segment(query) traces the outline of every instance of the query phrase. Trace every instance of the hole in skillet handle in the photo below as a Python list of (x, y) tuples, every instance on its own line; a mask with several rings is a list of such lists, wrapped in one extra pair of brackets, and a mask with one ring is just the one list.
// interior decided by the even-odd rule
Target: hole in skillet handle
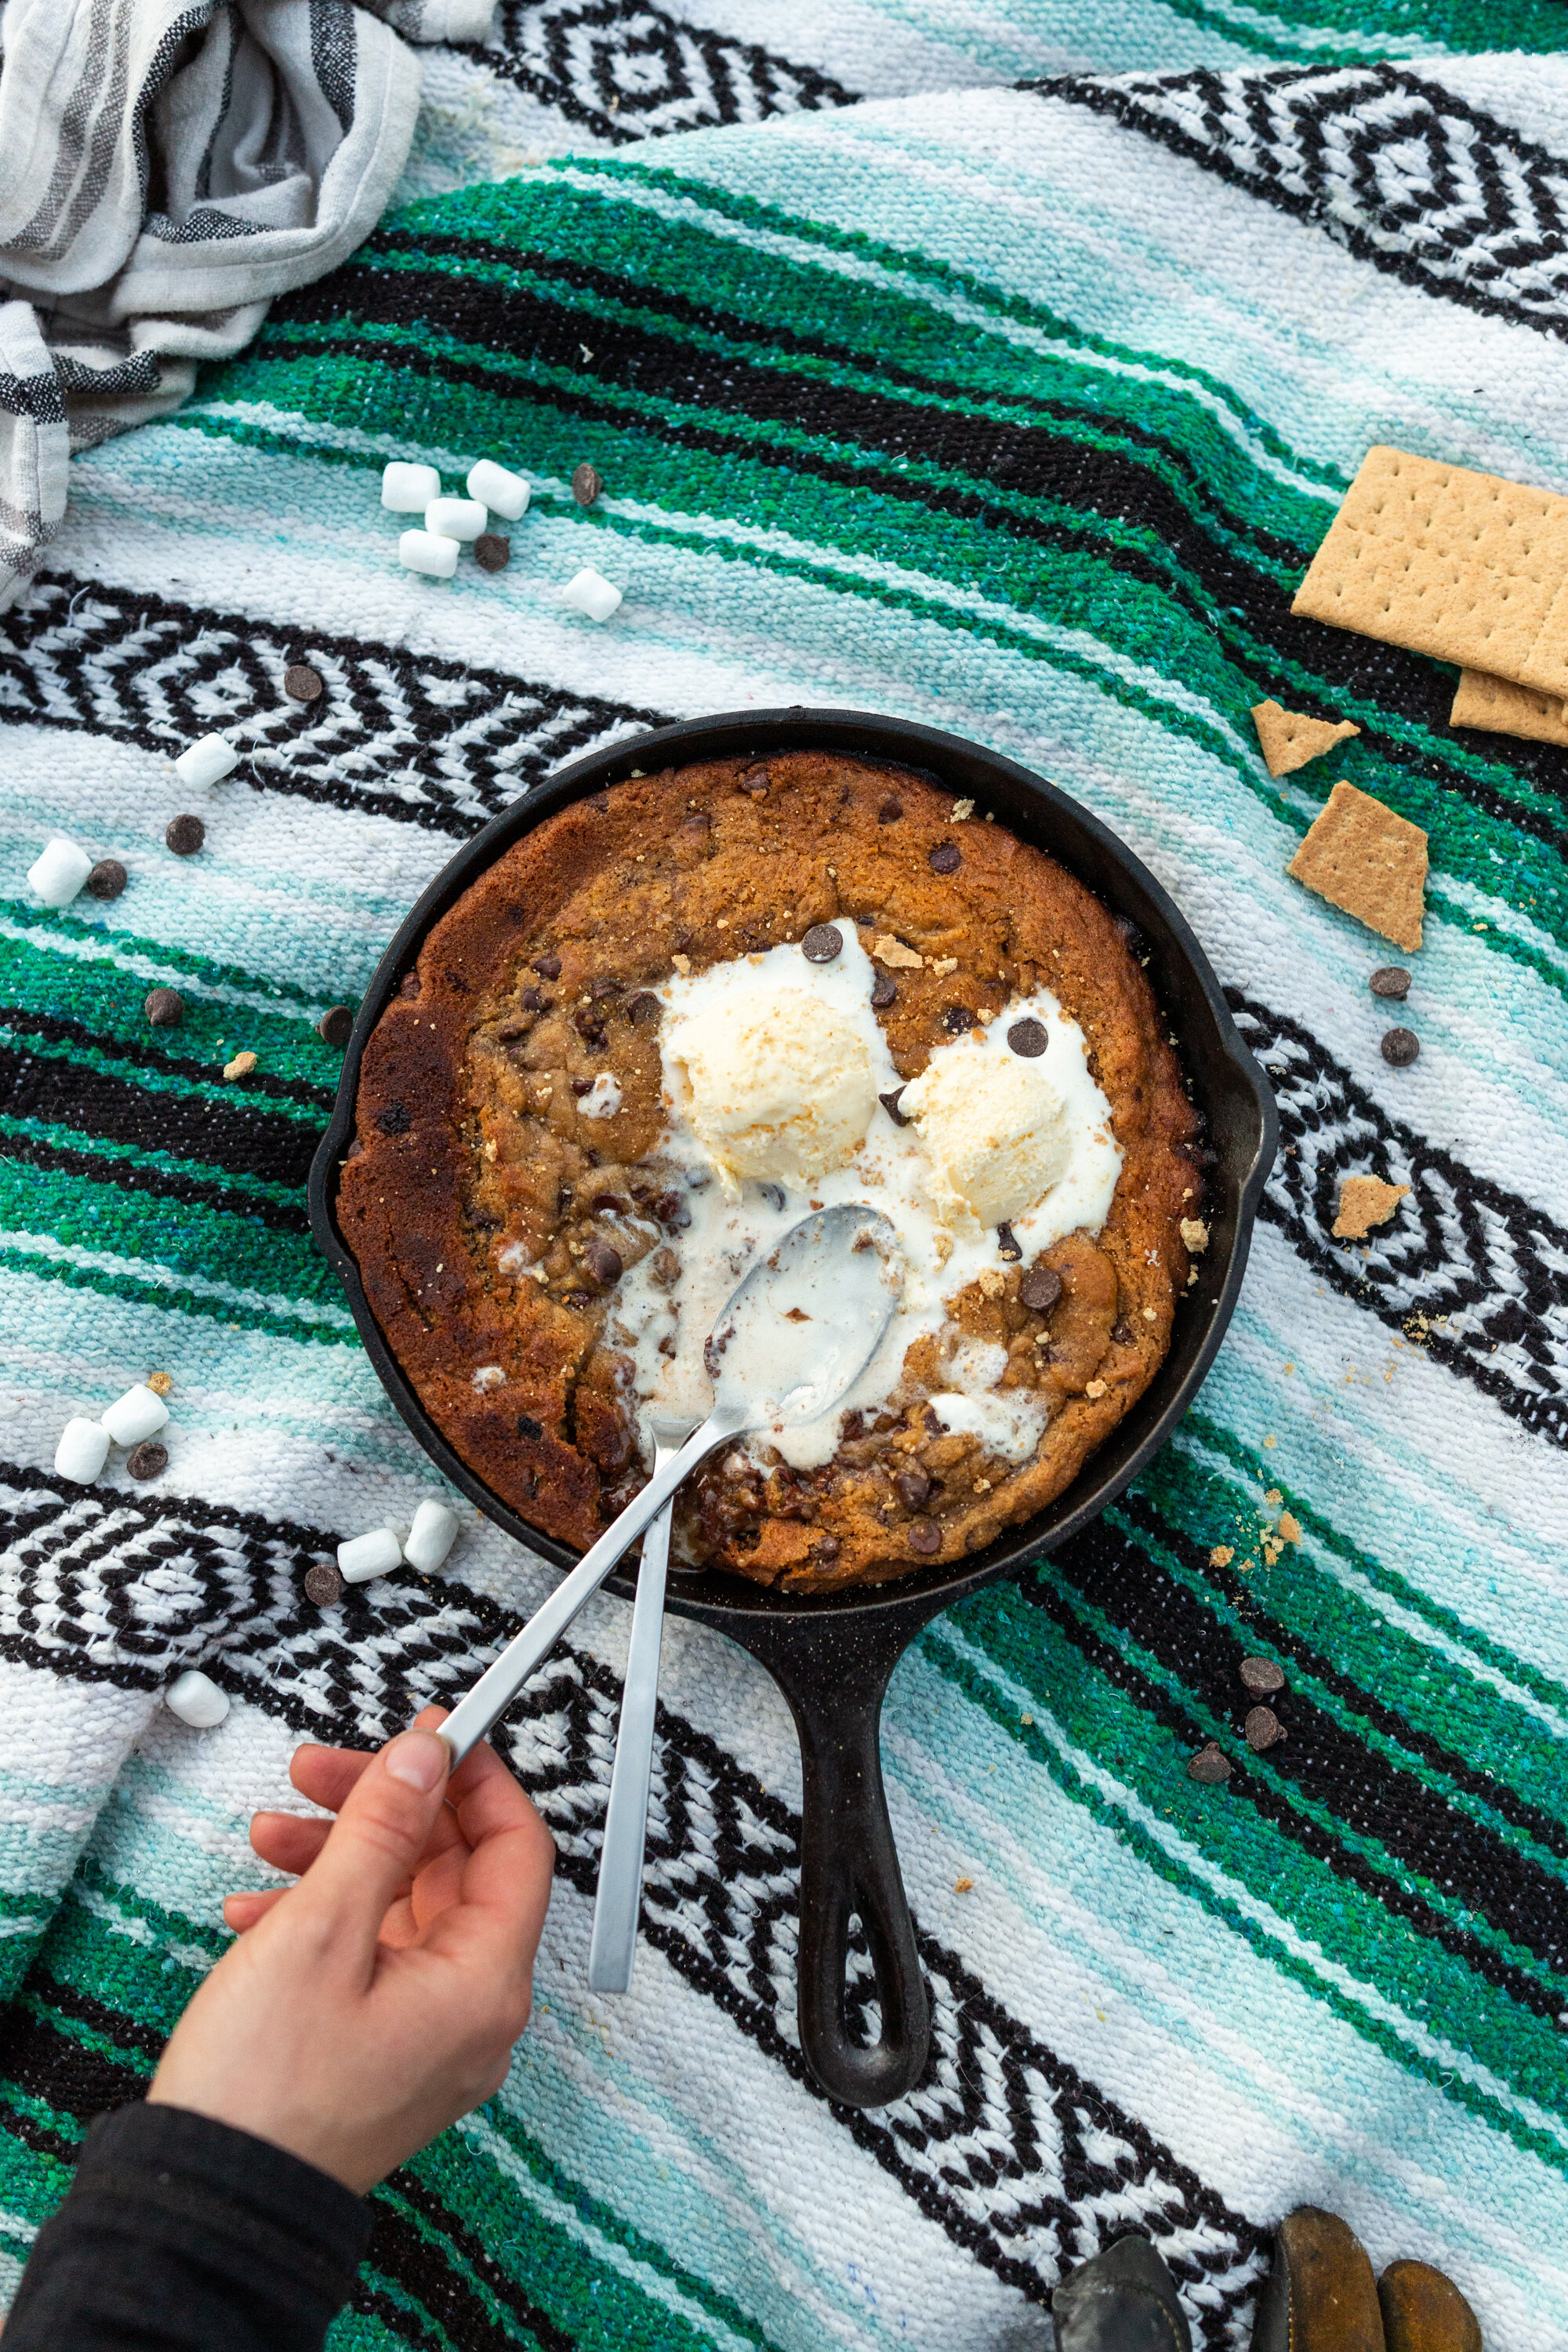
[[(798, 708), (685, 721), (586, 756), (501, 813), (435, 877), (397, 932), (364, 995), (341, 1074), (337, 1104), (311, 1171), (309, 1195), (314, 1237), (342, 1278), (363, 1344), (397, 1411), (447, 1477), (516, 1541), (565, 1569), (576, 1555), (528, 1526), (462, 1464), (428, 1417), (376, 1324), (334, 1216), (340, 1164), (353, 1132), (353, 1108), (363, 1046), (434, 925), (495, 858), (550, 814), (628, 777), (689, 761), (822, 748), (916, 772), (978, 805), (1067, 866), (1113, 913), (1137, 925), (1150, 978), (1218, 1157), (1201, 1208), (1212, 1238), (1178, 1313), (1171, 1349), (1146, 1393), (1054, 1505), (960, 1564), (918, 1571), (892, 1585), (798, 1597), (718, 1578), (672, 1579), (668, 1605), (741, 1643), (773, 1675), (795, 1713), (805, 1760), (799, 1996), (802, 2050), (828, 2095), (855, 2106), (883, 2105), (913, 2087), (928, 2063), (929, 2008), (883, 1796), (876, 1733), (884, 1687), (900, 1652), (942, 1609), (1002, 1576), (1029, 1577), (1042, 1555), (1078, 1532), (1121, 1493), (1176, 1425), (1217, 1351), (1241, 1285), (1257, 1205), (1278, 1145), (1278, 1118), (1267, 1081), (1239, 1036), (1199, 942), (1159, 884), (1094, 814), (1031, 772), (954, 736), (872, 714)], [(877, 1979), (882, 2037), (868, 2049), (851, 2036), (845, 2021), (849, 1927), (860, 1918)], [(605, 1589), (629, 1600), (635, 1585), (617, 1573)]]

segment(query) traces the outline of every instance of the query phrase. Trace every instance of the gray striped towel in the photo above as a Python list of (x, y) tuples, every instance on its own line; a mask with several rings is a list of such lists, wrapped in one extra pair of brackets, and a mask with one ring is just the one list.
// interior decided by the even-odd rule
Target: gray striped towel
[(65, 513), (68, 454), (174, 407), (193, 388), (197, 360), (236, 353), (255, 335), (271, 297), (315, 279), (342, 261), (373, 229), (400, 174), (415, 132), (421, 66), (402, 40), (479, 40), (487, 33), (493, 0), (11, 0), (0, 12), (0, 609), (30, 577)]

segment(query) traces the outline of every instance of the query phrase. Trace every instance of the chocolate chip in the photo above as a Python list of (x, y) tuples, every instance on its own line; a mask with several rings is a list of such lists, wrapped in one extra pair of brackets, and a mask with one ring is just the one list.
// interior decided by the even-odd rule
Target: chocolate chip
[(591, 1210), (596, 1213), (605, 1213), (622, 1214), (626, 1213), (628, 1203), (625, 1199), (614, 1192), (603, 1192), (594, 1196), (590, 1203)]
[(900, 820), (904, 814), (903, 804), (898, 798), (889, 796), (882, 801), (877, 813), (879, 824), (888, 824)]
[(1247, 1714), (1243, 1727), (1247, 1744), (1255, 1750), (1268, 1749), (1287, 1736), (1273, 1710), (1266, 1706), (1259, 1705), (1253, 1707)]
[(418, 999), (421, 993), (421, 983), (417, 971), (411, 971), (404, 976), (397, 992), (402, 999), (410, 1001)]
[(810, 927), (801, 941), (802, 952), (807, 961), (816, 964), (826, 964), (832, 961), (841, 953), (844, 942), (842, 933), (836, 924), (823, 923)]
[(172, 819), (164, 831), (166, 845), (174, 854), (181, 856), (188, 856), (199, 852), (205, 841), (205, 826), (201, 818), (190, 814), (181, 814)]
[(1062, 1295), (1063, 1285), (1061, 1276), (1054, 1268), (1036, 1266), (1022, 1278), (1019, 1293), (1020, 1301), (1029, 1312), (1043, 1314), (1049, 1312)]
[(920, 1555), (931, 1556), (942, 1550), (942, 1539), (941, 1529), (930, 1519), (914, 1519), (910, 1522), (905, 1531), (910, 1549)]
[(129, 1454), (126, 1465), (129, 1475), (134, 1480), (146, 1481), (158, 1477), (166, 1468), (169, 1457), (167, 1447), (157, 1440), (144, 1440)]
[(629, 1018), (636, 1026), (647, 1028), (657, 1026), (661, 1019), (662, 1008), (659, 998), (646, 990), (634, 997), (628, 1008)]
[(962, 865), (962, 853), (956, 844), (948, 842), (935, 845), (928, 854), (928, 863), (932, 872), (943, 876), (954, 874)]
[(757, 766), (743, 773), (739, 780), (740, 789), (755, 798), (764, 796), (768, 789), (770, 779), (766, 766)]
[(924, 1425), (929, 1434), (935, 1438), (947, 1434), (945, 1427), (932, 1406), (928, 1403), (923, 1409), (922, 1417)]
[(89, 874), (84, 886), (89, 895), (97, 899), (105, 901), (116, 898), (125, 890), (128, 878), (127, 870), (120, 861), (106, 857), (95, 864)]
[(553, 981), (560, 977), (562, 970), (561, 959), (553, 954), (545, 954), (533, 961), (532, 968), (543, 980)]
[(517, 1418), (517, 1432), (520, 1436), (533, 1443), (542, 1438), (544, 1432), (542, 1424), (536, 1419), (526, 1413), (520, 1413)]
[(1110, 1334), (1111, 1341), (1121, 1345), (1128, 1344), (1132, 1339), (1133, 1334), (1132, 1326), (1124, 1318), (1121, 1318), (1113, 1325)]
[(1242, 1660), (1239, 1670), (1241, 1679), (1248, 1691), (1259, 1696), (1281, 1690), (1284, 1686), (1286, 1678), (1283, 1671), (1274, 1660), (1258, 1655), (1249, 1655)]
[(1023, 1255), (1022, 1246), (1018, 1241), (1010, 1223), (1004, 1222), (997, 1227), (997, 1237), (999, 1255), (1005, 1263), (1019, 1263)]
[(510, 539), (500, 534), (487, 531), (479, 535), (473, 542), (473, 554), (480, 567), (489, 572), (495, 572), (507, 567), (510, 561), (511, 546)]
[[(679, 1192), (672, 1190), (662, 1193), (653, 1204), (653, 1215), (666, 1230), (678, 1232), (687, 1230), (690, 1223), (690, 1212), (683, 1197)], [(778, 1206), (783, 1205), (782, 1192)]]
[(971, 1008), (955, 1003), (945, 1007), (941, 1017), (943, 1031), (952, 1035), (962, 1034), (973, 1025), (976, 1017)]
[(823, 1561), (831, 1561), (839, 1558), (841, 1548), (839, 1540), (831, 1535), (824, 1535), (815, 1538), (810, 1547), (812, 1557)]
[(574, 1096), (581, 1098), (592, 1092), (594, 1082), (590, 1079), (576, 1076), (571, 1082)]
[(1409, 1066), (1417, 1058), (1420, 1048), (1416, 1034), (1405, 1027), (1394, 1027), (1385, 1034), (1381, 1042), (1382, 1055), (1386, 1063), (1396, 1067)]
[[(541, 990), (531, 985), (520, 990), (519, 1009), (535, 1014), (546, 1008), (547, 1000)], [(525, 1034), (524, 1028), (517, 1024), (506, 1024), (500, 1033), (503, 1037)]]
[(352, 1034), (354, 1016), (351, 1008), (345, 1005), (338, 1005), (329, 1009), (316, 1024), (318, 1034), (328, 1045), (340, 1050), (346, 1047)]
[(573, 1024), (586, 1042), (596, 1047), (605, 1044), (605, 1033), (599, 1016), (591, 1005), (576, 1007), (572, 1016)]
[(290, 664), (284, 673), (283, 690), (289, 698), (306, 705), (320, 699), (325, 691), (324, 682), (319, 673), (310, 666), (302, 664)]
[(785, 1206), (786, 1193), (784, 1185), (772, 1181), (763, 1181), (758, 1184), (758, 1191), (775, 1211), (782, 1213)]
[(931, 1491), (931, 1480), (926, 1474), (916, 1468), (909, 1468), (896, 1474), (893, 1483), (900, 1499), (908, 1509), (915, 1511), (925, 1502)]
[(602, 814), (607, 813), (609, 808), (609, 794), (607, 789), (588, 797), (587, 804)]
[(1036, 1018), (1029, 1017), (1013, 1023), (1006, 1033), (1006, 1044), (1016, 1055), (1025, 1058), (1037, 1058), (1047, 1052), (1049, 1041), (1047, 1033), (1043, 1024)]
[(623, 1270), (623, 1261), (619, 1254), (606, 1242), (595, 1238), (590, 1240), (584, 1247), (583, 1264), (595, 1280), (606, 1287), (612, 1286), (620, 1279)]
[(315, 1604), (321, 1607), (331, 1606), (341, 1599), (344, 1587), (344, 1580), (334, 1563), (323, 1560), (315, 1562), (307, 1571), (303, 1581), (306, 1595)]
[(150, 1024), (160, 1027), (179, 1025), (183, 1021), (184, 1007), (183, 999), (176, 991), (165, 987), (153, 990), (144, 1000), (144, 1011)]
[(895, 1125), (902, 1129), (911, 1122), (901, 1114), (899, 1107), (904, 1088), (900, 1087), (889, 1092), (879, 1095), (879, 1099)]
[(1370, 976), (1369, 984), (1372, 992), (1379, 998), (1403, 1000), (1406, 998), (1411, 983), (1411, 973), (1404, 968), (1390, 966), (1376, 969)]
[(578, 504), (585, 508), (594, 504), (602, 490), (602, 481), (596, 468), (585, 460), (574, 469), (571, 485), (574, 498)]
[(1201, 1783), (1213, 1784), (1225, 1781), (1231, 1776), (1232, 1767), (1228, 1759), (1215, 1743), (1210, 1742), (1198, 1751), (1189, 1760), (1186, 1772), (1189, 1778)]
[(391, 1101), (376, 1118), (376, 1126), (384, 1135), (390, 1137), (406, 1133), (412, 1125), (411, 1114), (400, 1101)]
[(888, 1009), (897, 1001), (898, 992), (896, 984), (890, 976), (884, 972), (879, 972), (876, 977), (870, 999), (871, 1007), (880, 1010)]

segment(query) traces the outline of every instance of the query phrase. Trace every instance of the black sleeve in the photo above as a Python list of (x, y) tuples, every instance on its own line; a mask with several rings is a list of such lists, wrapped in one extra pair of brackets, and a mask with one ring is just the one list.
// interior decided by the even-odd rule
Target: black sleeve
[(263, 2140), (192, 2112), (163, 2105), (136, 2104), (100, 2117), (90, 2128), (68, 2197), (39, 2234), (4, 2332), (5, 2352), (320, 2352), (327, 2327), (347, 2297), (372, 2227), (369, 2204), (317, 2168)]

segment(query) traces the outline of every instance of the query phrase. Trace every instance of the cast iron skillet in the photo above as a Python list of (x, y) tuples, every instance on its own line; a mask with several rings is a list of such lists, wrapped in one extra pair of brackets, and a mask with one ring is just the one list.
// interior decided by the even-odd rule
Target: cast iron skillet
[[(1177, 1314), (1172, 1348), (1148, 1391), (1054, 1505), (960, 1564), (920, 1570), (890, 1584), (811, 1597), (777, 1592), (730, 1576), (670, 1575), (668, 1606), (731, 1636), (763, 1664), (784, 1694), (799, 1730), (804, 1774), (798, 1983), (799, 2041), (811, 2071), (831, 2097), (864, 2108), (897, 2100), (920, 2080), (929, 2051), (929, 2003), (885, 1802), (878, 1741), (881, 1700), (894, 1664), (926, 1622), (954, 1601), (1062, 1543), (1116, 1497), (1172, 1433), (1212, 1363), (1239, 1293), (1258, 1201), (1278, 1145), (1273, 1097), (1235, 1028), (1208, 962), (1183, 916), (1147, 870), (1098, 818), (1022, 766), (950, 734), (879, 715), (795, 708), (690, 719), (591, 753), (494, 819), (444, 866), (397, 931), (365, 994), (344, 1060), (336, 1106), (309, 1179), (313, 1233), (342, 1279), (368, 1355), (404, 1420), (446, 1475), (516, 1540), (563, 1568), (577, 1556), (529, 1525), (485, 1486), (447, 1444), (389, 1352), (334, 1219), (338, 1171), (353, 1129), (360, 1061), (365, 1042), (434, 924), (500, 853), (552, 813), (638, 772), (724, 758), (746, 764), (791, 749), (827, 749), (916, 770), (1050, 853), (1142, 934), (1157, 997), (1174, 1034), (1218, 1163), (1208, 1171), (1209, 1246)], [(846, 1972), (855, 1916), (869, 1948), (880, 2014), (879, 2039), (867, 2046), (853, 2041), (846, 2024)], [(629, 1600), (636, 1579), (617, 1573), (607, 1589)]]

